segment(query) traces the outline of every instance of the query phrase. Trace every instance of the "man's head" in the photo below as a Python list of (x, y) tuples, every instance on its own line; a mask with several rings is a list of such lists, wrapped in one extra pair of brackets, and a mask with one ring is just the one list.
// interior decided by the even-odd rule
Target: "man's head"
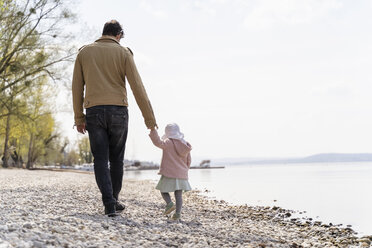
[(103, 35), (113, 36), (119, 38), (119, 39), (124, 37), (124, 33), (122, 28), (119, 22), (115, 20), (111, 20), (111, 21), (105, 23), (102, 34)]

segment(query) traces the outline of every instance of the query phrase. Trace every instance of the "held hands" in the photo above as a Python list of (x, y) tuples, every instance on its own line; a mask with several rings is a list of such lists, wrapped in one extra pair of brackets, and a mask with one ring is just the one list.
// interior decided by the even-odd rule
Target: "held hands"
[(153, 138), (151, 137), (157, 136), (159, 136), (155, 134), (157, 134), (157, 126), (153, 126), (155, 127), (150, 128), (150, 130), (149, 134), (148, 134), (151, 139)]
[(150, 128), (150, 130), (151, 132), (156, 130), (157, 128), (158, 130), (158, 126), (156, 124), (155, 126)]
[(154, 127), (152, 128), (150, 128), (149, 136), (151, 137), (151, 133), (152, 135), (156, 130), (156, 128)]

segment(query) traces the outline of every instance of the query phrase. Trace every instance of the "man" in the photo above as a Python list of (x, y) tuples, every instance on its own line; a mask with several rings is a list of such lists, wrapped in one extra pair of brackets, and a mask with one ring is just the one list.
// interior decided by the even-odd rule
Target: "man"
[[(104, 25), (102, 36), (92, 44), (85, 46), (80, 49), (75, 62), (72, 85), (73, 106), (75, 123), (78, 132), (83, 134), (88, 131), (91, 149), (94, 159), (94, 169), (96, 181), (102, 195), (102, 200), (105, 207), (105, 214), (111, 217), (116, 216), (116, 212), (121, 212), (125, 207), (118, 199), (122, 185), (124, 152), (128, 129), (128, 119), (126, 81), (126, 77), (141, 111), (148, 129), (157, 127), (156, 122), (151, 105), (134, 62), (131, 50), (121, 46), (119, 42), (125, 36), (122, 27), (115, 19)], [(86, 116), (83, 112), (84, 106), (86, 110)]]

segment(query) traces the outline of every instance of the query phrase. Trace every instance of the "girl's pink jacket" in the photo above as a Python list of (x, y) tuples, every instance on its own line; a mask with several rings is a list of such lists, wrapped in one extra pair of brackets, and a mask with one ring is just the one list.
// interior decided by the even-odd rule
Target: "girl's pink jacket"
[(188, 179), (188, 172), (191, 163), (191, 159), (190, 152), (192, 148), (190, 144), (186, 142), (186, 144), (179, 140), (170, 138), (163, 141), (160, 138), (156, 130), (152, 129), (149, 135), (154, 145), (162, 149), (163, 153), (160, 168), (158, 174), (171, 178)]

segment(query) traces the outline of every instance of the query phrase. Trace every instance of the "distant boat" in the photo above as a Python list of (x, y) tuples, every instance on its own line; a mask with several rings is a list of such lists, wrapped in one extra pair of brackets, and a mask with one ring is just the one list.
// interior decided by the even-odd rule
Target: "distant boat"
[[(159, 169), (159, 165), (151, 162), (141, 161), (126, 161), (125, 165), (124, 167), (126, 171), (130, 171), (149, 170), (157, 170)], [(224, 166), (211, 166), (211, 160), (204, 160), (198, 165), (200, 166), (191, 166), (190, 169), (221, 169), (226, 167)]]
[(125, 170), (128, 171), (148, 170), (155, 170), (159, 169), (159, 165), (151, 162), (141, 161), (134, 161), (134, 162), (129, 164), (129, 163), (124, 166)]
[[(77, 170), (88, 171), (94, 171), (94, 168), (92, 162), (91, 164), (87, 163), (80, 165), (76, 165), (72, 167)], [(61, 165), (62, 170), (63, 169), (67, 169), (66, 168), (68, 169), (68, 167)]]
[(226, 167), (224, 166), (211, 166), (211, 160), (204, 160), (198, 165), (200, 166), (191, 166), (190, 169), (221, 169)]

